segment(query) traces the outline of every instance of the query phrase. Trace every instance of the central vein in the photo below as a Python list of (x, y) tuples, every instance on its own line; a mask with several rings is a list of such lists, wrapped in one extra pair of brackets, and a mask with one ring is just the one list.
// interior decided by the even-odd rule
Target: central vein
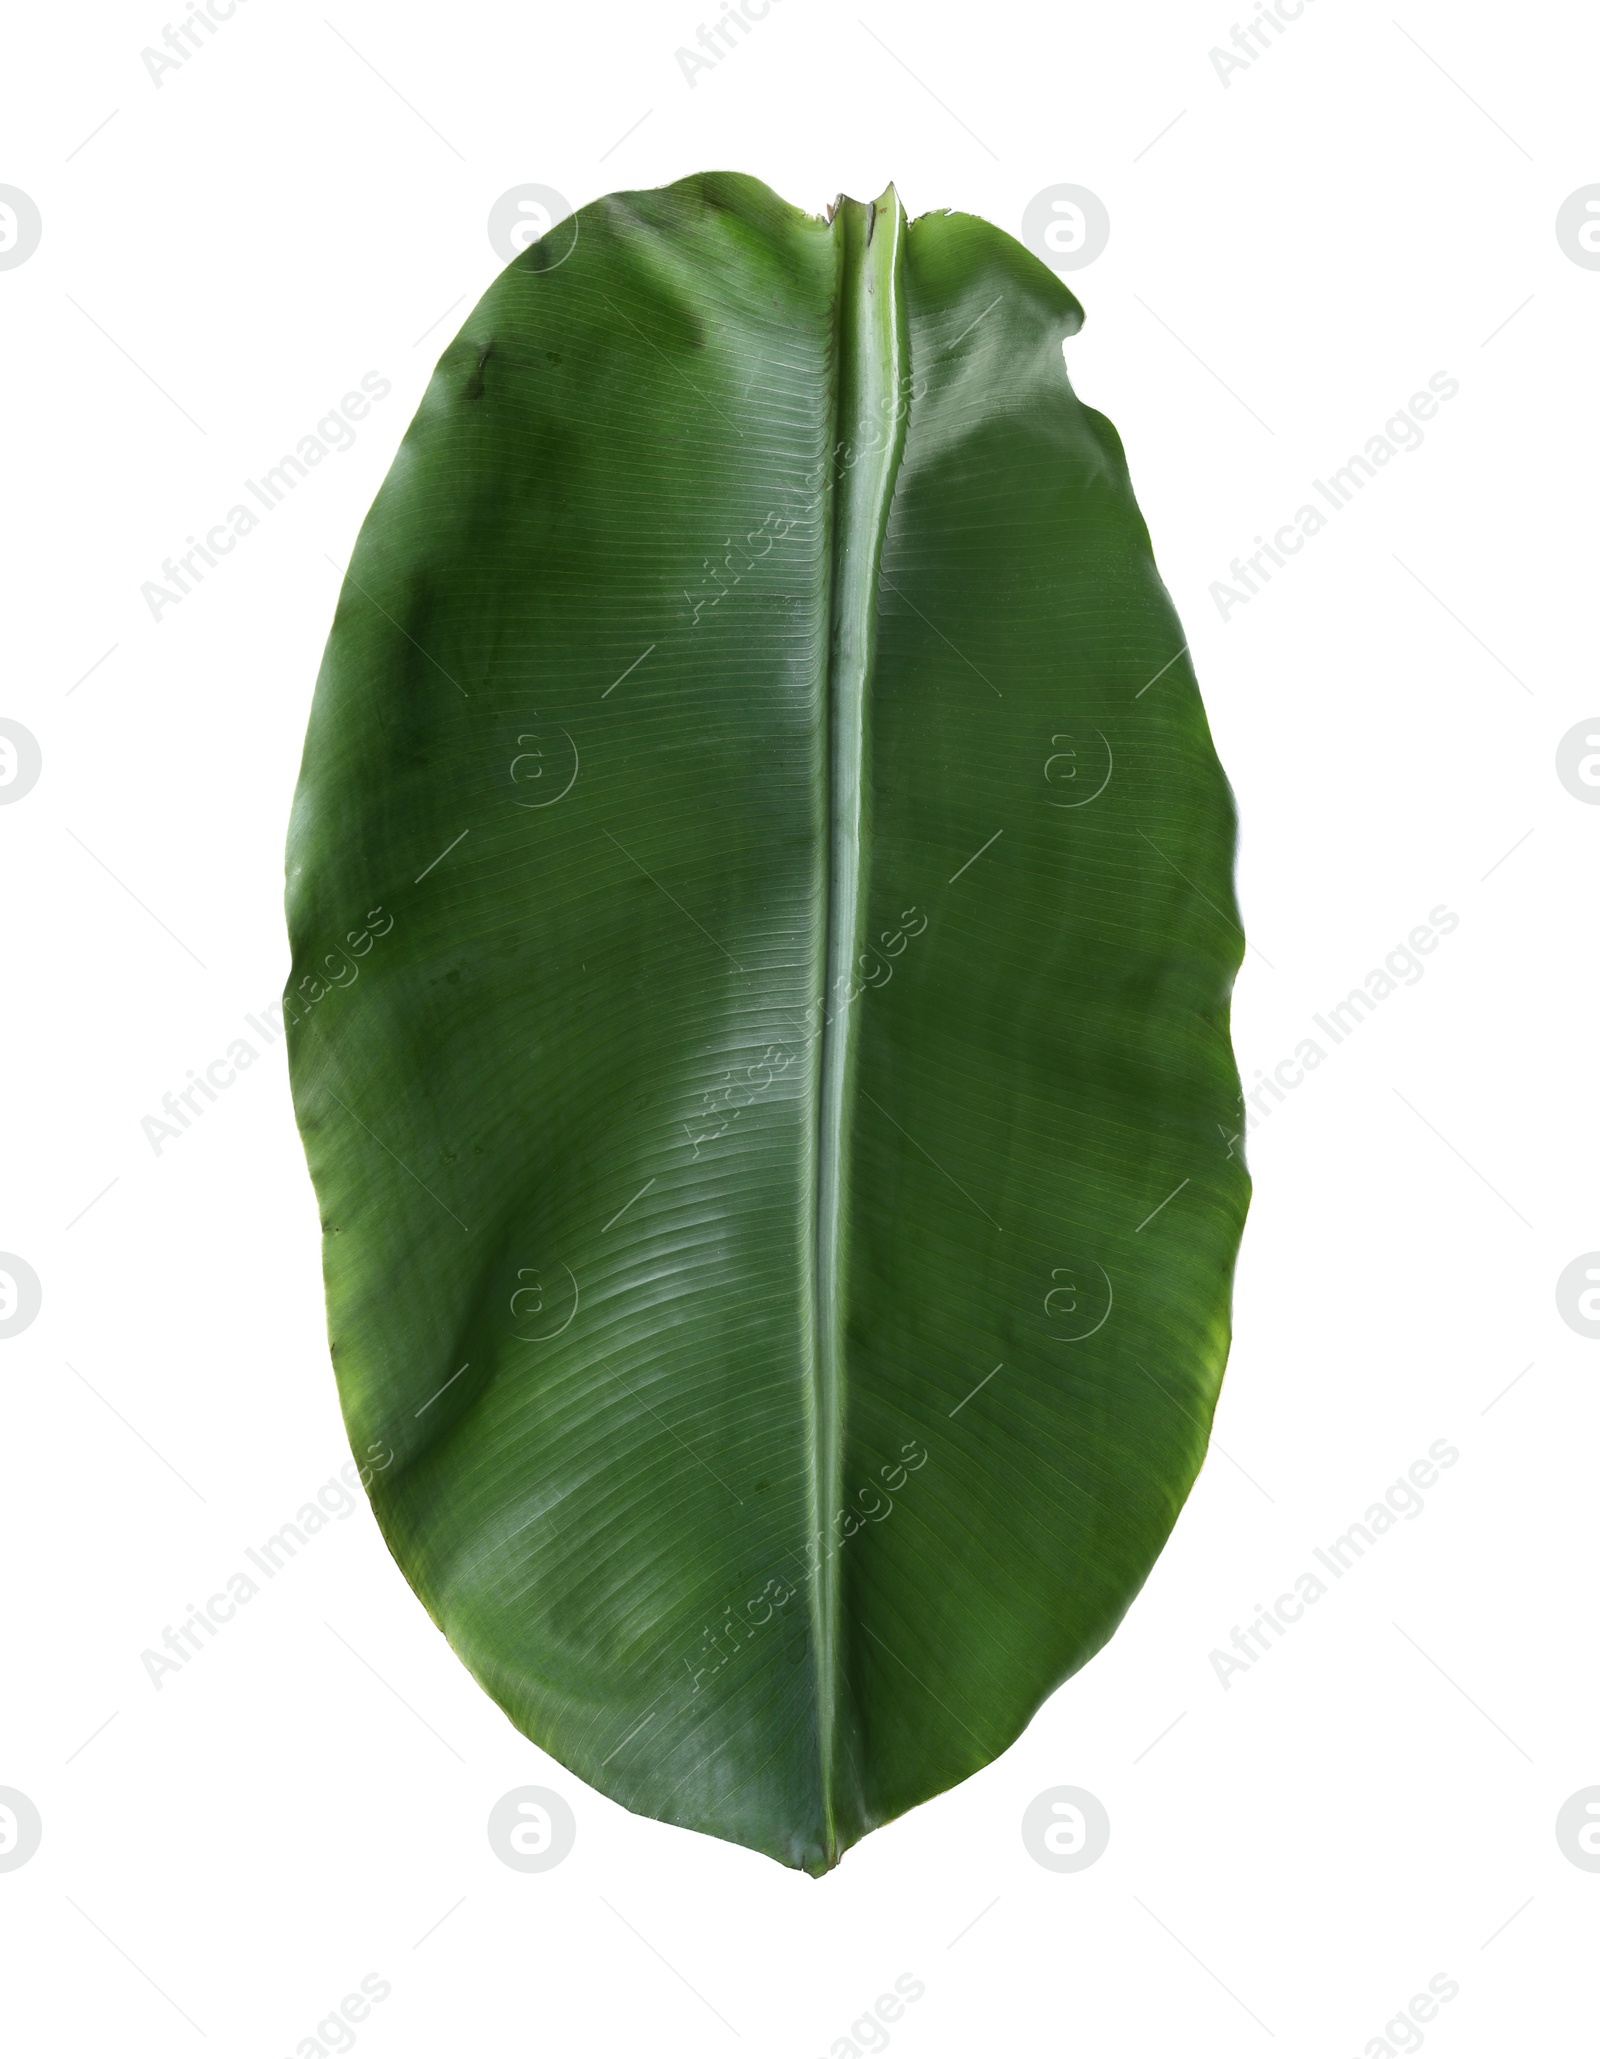
[(831, 543), (829, 659), (824, 716), (827, 758), (825, 930), (818, 1094), (815, 1281), (815, 1369), (812, 1504), (817, 1572), (812, 1585), (826, 1866), (839, 1857), (838, 1805), (853, 1776), (840, 1761), (849, 1746), (840, 1735), (844, 1688), (841, 1672), (840, 1516), (846, 1396), (844, 1257), (848, 1234), (848, 1150), (855, 1056), (854, 978), (866, 924), (864, 849), (868, 798), (868, 691), (875, 646), (876, 592), (890, 498), (904, 440), (906, 346), (897, 283), (905, 216), (892, 186), (873, 204), (841, 199), (832, 224), (837, 260), (835, 413), (827, 495)]

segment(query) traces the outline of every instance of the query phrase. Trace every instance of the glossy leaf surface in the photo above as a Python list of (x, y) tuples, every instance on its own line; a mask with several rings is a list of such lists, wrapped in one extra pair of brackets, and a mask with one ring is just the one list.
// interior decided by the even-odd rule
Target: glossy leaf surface
[(1005, 234), (968, 215), (904, 216), (895, 195), (807, 217), (749, 178), (715, 174), (587, 206), (509, 266), (447, 349), (353, 554), (318, 685), (288, 847), (291, 1052), (297, 1111), (322, 1212), (330, 1335), (346, 1421), (390, 1549), (456, 1651), (521, 1730), (626, 1806), (821, 1872), (865, 1832), (984, 1766), (1110, 1635), (1161, 1549), (1201, 1461), (1227, 1350), (1231, 1273), (1248, 1194), (1226, 1013), (1242, 944), (1232, 886), (1234, 811), (1114, 430), (1072, 393), (1061, 350), (1082, 314), (1063, 284)]

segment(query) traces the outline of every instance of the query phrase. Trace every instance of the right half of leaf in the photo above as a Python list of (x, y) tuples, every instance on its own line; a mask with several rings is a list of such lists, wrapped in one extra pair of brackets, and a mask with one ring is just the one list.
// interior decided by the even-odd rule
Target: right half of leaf
[(1007, 236), (969, 215), (925, 215), (910, 226), (902, 268), (914, 401), (883, 545), (870, 716), (863, 950), (854, 1021), (847, 1275), (849, 1362), (841, 1505), (863, 1532), (840, 1550), (845, 1767), (857, 1768), (860, 1818), (878, 1823), (966, 1776), (1007, 1746), (1047, 1694), (1106, 1642), (1150, 1570), (1201, 1464), (1228, 1349), (1232, 1271), (1249, 1195), (1227, 1011), (1243, 945), (1232, 881), (1236, 822), (1176, 615), (1157, 571), (1116, 431), (1071, 391), (1061, 347), (1082, 316), (1066, 287)]

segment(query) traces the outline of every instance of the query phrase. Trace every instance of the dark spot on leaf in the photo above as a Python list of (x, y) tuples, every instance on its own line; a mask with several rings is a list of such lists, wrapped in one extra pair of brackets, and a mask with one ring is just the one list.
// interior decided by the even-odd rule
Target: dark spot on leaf
[(465, 397), (471, 401), (481, 398), (485, 389), (483, 374), (483, 370), (490, 357), (493, 345), (485, 344), (478, 357), (476, 370), (465, 386)]

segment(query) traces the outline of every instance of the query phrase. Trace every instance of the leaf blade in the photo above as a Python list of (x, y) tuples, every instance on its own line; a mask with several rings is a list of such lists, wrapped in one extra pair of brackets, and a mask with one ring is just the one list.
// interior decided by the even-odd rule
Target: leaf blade
[[(1133, 1385), (1136, 1342), (1207, 1423), (1225, 1353), (1227, 1280), (1244, 1204), (1242, 1168), (1188, 1170), (1195, 1215), (1153, 1267), (1120, 1217), (1112, 1244), (1142, 1325), (1062, 1350), (1027, 1305), (1064, 1297), (1049, 1260), (1086, 1261), (1089, 1207), (1155, 1206), (1150, 1177), (1192, 1159), (1231, 1091), (1232, 809), (1113, 435), (1072, 398), (1058, 352), (1077, 303), (1003, 236), (962, 216), (905, 222), (892, 193), (819, 223), (732, 174), (600, 203), (509, 268), (452, 343), (363, 534), (328, 645), (290, 838), (292, 1064), (298, 1114), (324, 1215), (330, 1330), (353, 1448), (388, 1453), (370, 1488), (390, 1549), (464, 1660), (520, 1728), (625, 1804), (822, 1871), (863, 1832), (988, 1760), (1115, 1625), (1162, 1542), (1203, 1453), (1203, 1431)], [(1123, 723), (1149, 660), (1168, 665), (1163, 701), (1142, 703), (1140, 813), (1186, 877), (1132, 835), (1116, 774), (1089, 806), (1049, 783), (1050, 738)], [(925, 390), (877, 448), (851, 430), (923, 366)], [(307, 1005), (333, 935), (356, 969)], [(393, 926), (346, 926), (369, 898)]]

